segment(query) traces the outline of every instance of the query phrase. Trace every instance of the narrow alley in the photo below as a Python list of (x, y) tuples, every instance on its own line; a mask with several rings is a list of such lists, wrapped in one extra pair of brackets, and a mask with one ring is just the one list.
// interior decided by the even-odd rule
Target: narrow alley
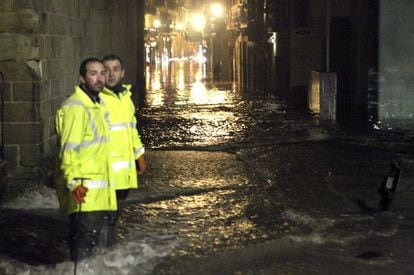
[[(414, 147), (413, 143), (414, 63), (412, 27), (414, 2), (409, 0), (288, 0), (88, 0), (8, 0), (0, 2), (0, 274), (54, 275), (59, 274), (103, 275), (138, 274), (414, 274)], [(107, 72), (100, 60), (109, 53), (121, 57), (116, 68), (120, 83), (131, 85), (132, 105), (128, 96), (129, 120), (114, 124), (130, 129), (136, 137), (134, 107), (138, 130), (145, 148), (146, 172), (139, 176), (139, 187), (130, 191), (119, 222), (117, 244), (108, 249), (93, 245), (94, 255), (79, 262), (70, 261), (68, 238), (69, 218), (60, 211), (56, 193), (55, 166), (59, 153), (55, 114), (75, 85), (85, 80), (79, 69), (82, 60), (93, 57), (100, 71), (91, 100), (102, 105), (102, 113), (96, 116), (104, 134), (112, 128), (104, 101), (100, 100)], [(109, 170), (98, 185), (112, 194), (98, 198), (115, 209), (114, 178), (109, 168), (114, 162), (102, 160), (102, 171)], [(135, 184), (134, 158), (142, 160), (143, 146), (129, 150), (130, 160), (115, 161), (131, 170), (128, 179)], [(99, 135), (99, 145), (108, 152), (118, 145), (116, 138)], [(96, 153), (83, 165), (88, 168), (94, 165)], [(84, 143), (80, 142), (72, 149), (74, 156)], [(97, 129), (91, 118), (90, 133)], [(115, 111), (124, 114), (121, 106)]]

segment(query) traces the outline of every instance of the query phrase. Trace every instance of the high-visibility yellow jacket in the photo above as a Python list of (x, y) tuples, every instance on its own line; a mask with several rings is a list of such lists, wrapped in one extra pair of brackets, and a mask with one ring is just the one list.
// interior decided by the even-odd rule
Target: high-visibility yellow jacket
[(144, 154), (144, 148), (136, 126), (135, 107), (131, 99), (130, 85), (123, 85), (124, 91), (117, 94), (106, 88), (100, 94), (106, 107), (108, 108), (109, 112), (110, 159), (111, 163), (112, 171), (115, 181), (115, 186), (117, 190), (134, 189), (138, 187), (138, 180), (135, 160)]
[[(56, 188), (60, 205), (62, 211), (69, 214), (74, 212), (103, 211), (117, 210), (116, 193), (111, 178), (111, 172), (109, 160), (108, 142), (109, 136), (108, 126), (105, 119), (108, 117), (108, 111), (102, 103), (94, 103), (88, 95), (78, 86), (77, 86), (71, 96), (65, 100), (57, 112), (55, 117), (56, 129), (58, 136), (58, 142), (60, 149), (56, 169)], [(82, 184), (81, 180), (76, 180), (83, 177), (88, 179), (83, 182), (84, 186), (88, 188), (84, 203), (80, 204), (76, 204), (70, 193), (78, 186)]]

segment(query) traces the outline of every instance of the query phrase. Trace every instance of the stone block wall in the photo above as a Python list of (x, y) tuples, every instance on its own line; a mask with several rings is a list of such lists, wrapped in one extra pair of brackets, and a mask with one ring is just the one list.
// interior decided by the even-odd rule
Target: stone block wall
[[(23, 173), (52, 173), (53, 160), (56, 154), (56, 137), (54, 129), (54, 116), (57, 108), (79, 82), (79, 65), (83, 59), (93, 56), (100, 58), (109, 53), (118, 54), (124, 59), (127, 67), (126, 81), (135, 85), (138, 77), (136, 72), (139, 65), (137, 53), (137, 37), (143, 34), (143, 26), (138, 26), (136, 17), (143, 16), (143, 10), (138, 9), (136, 1), (130, 0), (1, 0), (0, 5), (0, 70), (4, 75), (2, 94), (4, 101), (4, 116), (1, 129), (4, 137), (2, 141), (8, 173), (15, 177)], [(14, 183), (2, 183), (2, 185)]]

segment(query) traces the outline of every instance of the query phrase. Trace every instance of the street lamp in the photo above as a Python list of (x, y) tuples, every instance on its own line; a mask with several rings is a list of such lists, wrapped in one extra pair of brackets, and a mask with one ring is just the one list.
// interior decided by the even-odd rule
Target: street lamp
[(217, 18), (219, 18), (223, 16), (224, 14), (224, 8), (222, 4), (218, 3), (212, 3), (210, 7), (210, 11), (213, 16)]
[(222, 49), (226, 46), (223, 45), (223, 39), (226, 33), (223, 31), (225, 22), (225, 9), (223, 5), (219, 2), (212, 2), (208, 7), (209, 19), (208, 30), (207, 28), (208, 35), (209, 61), (210, 75), (211, 73), (214, 80), (221, 80), (221, 75), (223, 55)]
[(205, 25), (205, 21), (206, 21), (204, 16), (198, 13), (194, 13), (192, 16), (192, 25), (194, 29), (194, 30), (198, 31), (202, 31), (203, 30)]
[(159, 19), (155, 19), (153, 23), (154, 28), (158, 29), (158, 27), (159, 29), (161, 25), (161, 21)]

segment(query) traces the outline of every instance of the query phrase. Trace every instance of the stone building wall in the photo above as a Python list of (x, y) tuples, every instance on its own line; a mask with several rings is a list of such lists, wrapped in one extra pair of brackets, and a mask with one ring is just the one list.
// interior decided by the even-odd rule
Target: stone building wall
[(75, 85), (79, 83), (79, 65), (84, 58), (94, 56), (99, 58), (108, 53), (118, 54), (125, 60), (127, 67), (126, 81), (134, 85), (137, 81), (137, 36), (142, 35), (143, 27), (137, 24), (141, 11), (134, 0), (1, 0), (0, 5), (0, 70), (4, 75), (3, 91), (4, 101), (4, 116), (2, 124), (4, 152), (10, 181), (0, 183), (0, 192), (4, 193), (9, 190), (22, 188), (21, 183), (32, 184), (34, 179), (44, 180), (52, 174), (53, 160), (56, 154), (56, 136), (54, 130), (54, 115), (61, 102), (69, 95)]

